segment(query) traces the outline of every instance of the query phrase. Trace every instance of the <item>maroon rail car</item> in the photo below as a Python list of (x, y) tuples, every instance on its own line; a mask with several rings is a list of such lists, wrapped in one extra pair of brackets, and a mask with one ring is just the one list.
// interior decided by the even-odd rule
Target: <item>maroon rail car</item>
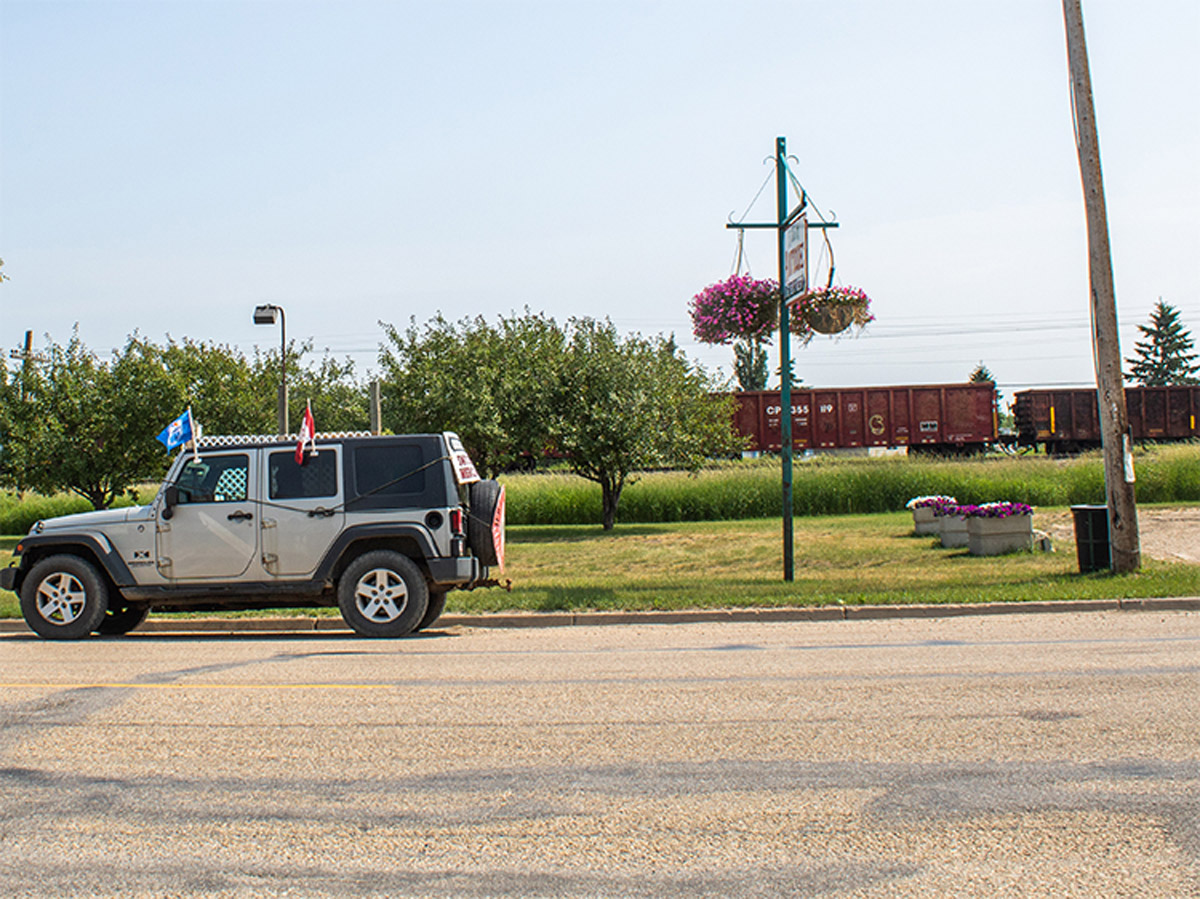
[[(1065, 389), (1035, 389), (1014, 394), (1014, 412), (1017, 428), (1018, 446), (1033, 447), (1043, 445), (1047, 453), (1067, 453), (1101, 446), (1101, 436), (1097, 390), (1093, 388), (1069, 388)], [(1170, 386), (1166, 387), (1127, 387), (1125, 392), (1127, 412), (1132, 438), (1137, 441), (1172, 441), (1200, 438), (1200, 386)]]
[[(984, 382), (942, 385), (801, 389), (792, 392), (792, 432), (794, 449), (828, 449), (866, 447), (905, 447), (933, 452), (976, 452), (997, 439), (996, 396), (994, 384)], [(736, 392), (735, 430), (749, 439), (749, 450), (777, 452), (782, 449), (780, 391)]]

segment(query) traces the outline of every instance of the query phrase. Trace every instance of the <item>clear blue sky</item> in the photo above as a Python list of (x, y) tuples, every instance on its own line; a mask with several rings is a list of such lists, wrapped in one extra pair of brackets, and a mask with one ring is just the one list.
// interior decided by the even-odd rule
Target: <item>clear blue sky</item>
[[(610, 318), (623, 330), (674, 334), (691, 357), (729, 372), (732, 351), (694, 343), (686, 310), (691, 295), (731, 273), (737, 240), (724, 223), (745, 211), (767, 176), (776, 136), (786, 136), (795, 171), (817, 206), (842, 224), (833, 235), (838, 280), (869, 292), (878, 320), (857, 338), (819, 339), (797, 353), (797, 376), (815, 385), (960, 382), (982, 360), (1006, 389), (1092, 380), (1084, 212), (1072, 128), (1061, 5), (1057, 0), (572, 2), (440, 2), (0, 1), (0, 257), (11, 280), (0, 286), (0, 347), (16, 348), (27, 329), (65, 343), (75, 322), (85, 343), (103, 354), (135, 330), (154, 340), (189, 337), (252, 349), (278, 346), (278, 329), (252, 325), (252, 307), (270, 301), (285, 306), (289, 334), (371, 370), (383, 335), (378, 323), (521, 311)], [(1180, 308), (1185, 325), (1200, 337), (1200, 4), (1192, 0), (1084, 0), (1125, 356), (1158, 296)], [(771, 233), (750, 233), (746, 245), (753, 275), (775, 275)], [(774, 218), (774, 188), (769, 184), (748, 219)]]

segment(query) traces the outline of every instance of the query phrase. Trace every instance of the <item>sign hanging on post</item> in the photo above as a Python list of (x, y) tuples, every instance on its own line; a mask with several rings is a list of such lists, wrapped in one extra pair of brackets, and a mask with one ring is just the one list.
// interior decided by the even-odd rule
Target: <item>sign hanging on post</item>
[(785, 284), (782, 297), (786, 300), (807, 290), (807, 214), (803, 214), (785, 230), (784, 241), (785, 254), (784, 263)]

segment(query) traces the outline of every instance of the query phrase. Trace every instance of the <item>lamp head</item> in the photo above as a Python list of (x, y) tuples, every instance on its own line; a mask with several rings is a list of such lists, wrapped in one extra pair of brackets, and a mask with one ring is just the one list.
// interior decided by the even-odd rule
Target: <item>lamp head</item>
[(255, 324), (266, 325), (276, 324), (279, 307), (273, 304), (258, 305), (254, 311), (253, 320)]

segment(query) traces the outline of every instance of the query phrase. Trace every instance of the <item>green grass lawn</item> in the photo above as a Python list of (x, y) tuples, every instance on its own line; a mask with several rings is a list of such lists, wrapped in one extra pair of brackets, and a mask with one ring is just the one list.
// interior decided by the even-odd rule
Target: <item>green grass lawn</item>
[(1131, 575), (1079, 575), (1074, 544), (1060, 545), (1054, 553), (1021, 553), (997, 557), (972, 557), (963, 549), (941, 549), (936, 537), (913, 537), (911, 515), (907, 512), (795, 519), (795, 581), (783, 582), (781, 524), (773, 520), (627, 525), (607, 534), (591, 526), (526, 526), (510, 528), (507, 575), (514, 582), (511, 594), (492, 590), (450, 594), (453, 611), (626, 609), (630, 610), (851, 604), (950, 603), (1200, 595), (1200, 566), (1145, 561), (1142, 571)]
[[(621, 525), (608, 534), (591, 525), (509, 527), (507, 578), (512, 580), (512, 592), (494, 589), (452, 593), (447, 607), (450, 612), (628, 610), (869, 604), (946, 603), (1180, 596), (1200, 596), (1200, 566), (1144, 560), (1143, 570), (1130, 575), (1078, 574), (1074, 543), (1059, 544), (1055, 553), (1021, 553), (997, 557), (972, 557), (963, 549), (942, 549), (935, 537), (913, 537), (911, 515), (907, 512), (795, 519), (795, 581), (782, 580), (781, 523), (774, 520)], [(19, 616), (16, 597), (0, 592), (0, 617)], [(0, 538), (0, 551), (9, 553), (17, 538)]]

